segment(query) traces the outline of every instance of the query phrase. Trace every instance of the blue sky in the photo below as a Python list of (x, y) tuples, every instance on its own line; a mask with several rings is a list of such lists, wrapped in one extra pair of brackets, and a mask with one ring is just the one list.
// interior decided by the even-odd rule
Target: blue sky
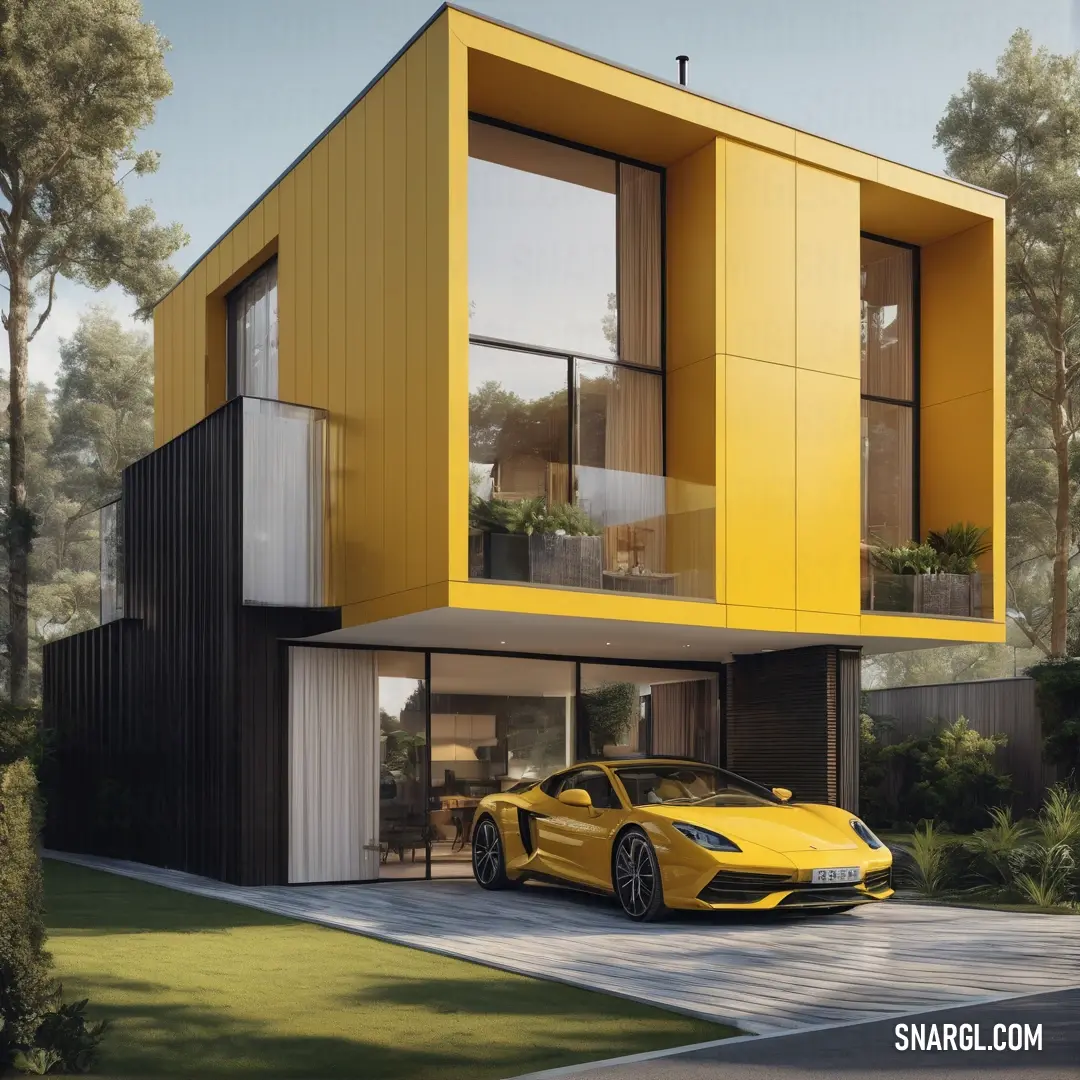
[[(475, 0), (465, 6), (645, 72), (675, 78), (677, 53), (690, 54), (690, 85), (699, 93), (916, 167), (941, 172), (944, 164), (932, 145), (935, 126), (951, 94), (960, 89), (972, 69), (992, 70), (1012, 31), (1024, 25), (1040, 44), (1060, 53), (1080, 48), (1080, 2), (1073, 0), (722, 0)], [(182, 222), (192, 241), (174, 260), (184, 270), (219, 236), (364, 86), (438, 6), (431, 0), (143, 0), (146, 14), (173, 44), (166, 62), (176, 85), (141, 142), (163, 153), (160, 172), (129, 187), (131, 199), (151, 202), (160, 218)], [(64, 283), (52, 316), (31, 347), (31, 379), (53, 381), (60, 340), (71, 333), (86, 305), (103, 302), (126, 318), (133, 304), (117, 290), (95, 293)]]

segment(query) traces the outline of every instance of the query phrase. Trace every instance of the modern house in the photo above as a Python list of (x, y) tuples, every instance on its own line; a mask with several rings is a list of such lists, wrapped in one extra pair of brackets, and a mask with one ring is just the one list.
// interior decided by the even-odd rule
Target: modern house
[[(857, 806), (859, 654), (1004, 638), (1004, 201), (998, 196), (842, 146), (446, 5), (155, 308), (156, 450), (125, 470), (121, 502), (102, 509), (102, 626), (46, 646), (44, 706), (56, 739), (47, 831), (50, 846), (144, 861), (247, 885), (469, 874), (470, 819), (481, 796), (604, 752), (678, 754), (717, 762), (804, 799)], [(986, 527), (990, 549), (953, 574), (903, 574), (878, 552), (960, 522)]]

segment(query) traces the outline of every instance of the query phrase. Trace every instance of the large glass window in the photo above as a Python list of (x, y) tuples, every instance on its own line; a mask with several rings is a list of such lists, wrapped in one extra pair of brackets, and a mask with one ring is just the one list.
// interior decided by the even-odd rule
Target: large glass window
[(248, 396), (276, 399), (278, 395), (278, 341), (277, 262), (275, 257), (232, 291), (227, 298), (228, 338), (227, 388), (229, 397)]
[(686, 757), (717, 764), (721, 759), (718, 676), (708, 672), (619, 665), (581, 665), (581, 715), (577, 750), (580, 757), (601, 756), (611, 757), (653, 754)]
[(524, 780), (538, 780), (569, 763), (573, 725), (575, 669), (574, 663), (505, 657), (433, 654), (431, 660), (431, 801), (430, 808), (432, 877), (471, 873), (470, 837), (476, 808), (482, 796), (505, 790)]
[(432, 834), (428, 817), (427, 690), (425, 678), (425, 656), (421, 653), (384, 651), (375, 654), (378, 680), (379, 740), (379, 878), (424, 878), (427, 873), (427, 856)]
[(712, 595), (710, 516), (715, 493), (665, 479), (661, 329), (662, 228), (662, 172), (475, 120), (470, 123), (469, 268), (470, 302), (470, 577), (676, 596)]
[(661, 364), (661, 172), (474, 120), (469, 127), (469, 265), (470, 331), (471, 335), (660, 368)]
[(918, 525), (914, 519), (915, 414), (914, 253), (910, 248), (863, 237), (862, 244), (862, 538), (865, 544), (899, 545), (914, 537)]

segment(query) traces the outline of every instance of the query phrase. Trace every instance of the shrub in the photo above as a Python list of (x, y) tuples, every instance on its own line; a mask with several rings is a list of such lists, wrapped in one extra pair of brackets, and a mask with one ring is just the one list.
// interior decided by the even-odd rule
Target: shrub
[(1042, 661), (1028, 669), (1027, 674), (1036, 682), (1036, 700), (1041, 717), (1044, 742), (1044, 756), (1048, 763), (1063, 766), (1067, 776), (1080, 779), (1080, 658), (1053, 658)]
[(0, 704), (0, 1074), (10, 1067), (32, 1072), (87, 1071), (104, 1025), (87, 1025), (83, 1013), (85, 1002), (63, 1006), (60, 986), (49, 975), (50, 956), (45, 949), (42, 872), (38, 848), (41, 808), (32, 758), (41, 752), (36, 713)]
[(988, 882), (1004, 885), (1010, 881), (1012, 865), (1017, 855), (1028, 843), (1030, 830), (1026, 823), (1014, 821), (1011, 808), (998, 808), (990, 810), (993, 824), (967, 838), (964, 846), (972, 858), (972, 868), (974, 872)]
[(879, 740), (879, 731), (883, 721), (868, 714), (864, 707), (860, 716), (859, 779), (859, 812), (863, 820), (873, 828), (889, 828), (894, 824), (896, 815), (885, 789), (889, 768), (889, 760), (886, 749)]
[(884, 749), (885, 756), (896, 762), (901, 774), (896, 809), (896, 824), (911, 824), (926, 820), (937, 822), (956, 832), (969, 833), (986, 824), (991, 809), (1009, 804), (1012, 793), (1011, 779), (997, 771), (993, 759), (997, 748), (1005, 744), (1007, 737), (1003, 735), (983, 736), (972, 728), (964, 716), (950, 724), (940, 725), (928, 733), (910, 738)]
[(932, 822), (926, 821), (914, 832), (909, 846), (905, 849), (911, 859), (904, 866), (902, 883), (912, 888), (922, 897), (936, 897), (954, 888), (956, 883), (952, 857), (956, 840), (935, 827)]

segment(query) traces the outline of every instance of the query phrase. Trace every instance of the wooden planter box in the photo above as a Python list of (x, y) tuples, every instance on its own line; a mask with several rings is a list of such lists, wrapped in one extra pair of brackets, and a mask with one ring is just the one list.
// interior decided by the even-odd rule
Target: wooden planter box
[(875, 572), (873, 577), (871, 605), (873, 611), (910, 612), (914, 613), (972, 618), (981, 617), (981, 575), (938, 574), (901, 575)]
[(606, 590), (645, 594), (674, 596), (676, 592), (676, 573), (631, 574), (612, 571), (603, 571), (603, 586)]
[[(598, 536), (561, 536), (553, 534), (514, 534), (484, 533), (483, 537), (484, 553), (484, 572), (481, 576), (494, 580), (526, 582), (571, 587), (598, 589), (602, 588), (602, 538)], [(472, 558), (470, 553), (470, 577)]]

